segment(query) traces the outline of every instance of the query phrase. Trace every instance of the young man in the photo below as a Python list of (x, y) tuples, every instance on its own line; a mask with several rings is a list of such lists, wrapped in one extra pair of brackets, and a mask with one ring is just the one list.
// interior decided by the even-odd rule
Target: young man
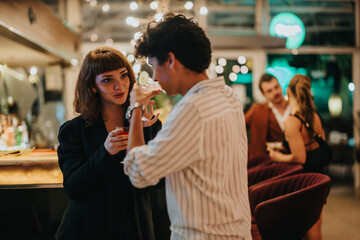
[(127, 157), (124, 162), (124, 171), (129, 177), (133, 185), (140, 188), (156, 184), (164, 176), (166, 180), (166, 193), (168, 210), (171, 223), (171, 240), (194, 239), (251, 239), (247, 178), (247, 140), (244, 116), (241, 103), (230, 87), (226, 86), (223, 78), (208, 79), (206, 72), (211, 60), (211, 48), (209, 40), (203, 31), (192, 18), (188, 19), (183, 15), (168, 14), (160, 23), (151, 22), (136, 45), (136, 58), (148, 57), (154, 71), (154, 78), (169, 95), (181, 94), (183, 98), (176, 104), (166, 122), (154, 140), (145, 145), (143, 136), (141, 119), (143, 110), (150, 98), (160, 92), (155, 90), (149, 97), (136, 83), (131, 94), (131, 105), (129, 109), (130, 127)]
[(266, 142), (278, 142), (283, 140), (283, 131), (284, 129), (283, 122), (286, 117), (290, 115), (290, 108), (283, 96), (283, 92), (277, 79), (272, 75), (265, 73), (260, 79), (259, 84), (259, 88), (264, 96), (268, 101), (268, 102), (261, 104), (254, 103), (245, 115), (246, 125), (250, 130), (249, 159), (266, 153)]

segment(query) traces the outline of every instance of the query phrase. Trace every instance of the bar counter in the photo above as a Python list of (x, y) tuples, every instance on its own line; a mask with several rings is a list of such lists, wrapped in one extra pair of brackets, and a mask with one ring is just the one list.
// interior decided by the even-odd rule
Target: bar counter
[(62, 173), (58, 165), (58, 159), (56, 151), (50, 150), (40, 149), (18, 156), (7, 155), (0, 157), (0, 189), (10, 189), (33, 188), (62, 188), (62, 182), (63, 180)]

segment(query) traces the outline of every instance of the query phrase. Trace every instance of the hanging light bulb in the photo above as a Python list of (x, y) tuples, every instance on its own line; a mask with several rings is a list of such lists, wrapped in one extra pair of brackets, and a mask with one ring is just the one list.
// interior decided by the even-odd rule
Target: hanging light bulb
[(152, 1), (150, 4), (150, 8), (154, 10), (156, 10), (158, 7), (158, 2), (156, 1)]
[(108, 4), (104, 4), (102, 7), (102, 11), (104, 12), (108, 12), (110, 9), (110, 5)]
[(199, 11), (199, 12), (201, 15), (205, 15), (209, 12), (208, 11), (207, 7), (203, 6), (202, 6)]
[(184, 5), (185, 9), (190, 10), (193, 8), (193, 3), (191, 1), (187, 1)]
[(133, 1), (133, 2), (130, 3), (130, 9), (133, 11), (137, 9), (138, 9), (138, 4), (137, 3)]
[(342, 100), (340, 96), (337, 94), (335, 93), (331, 95), (328, 101), (328, 105), (329, 111), (331, 115), (332, 116), (337, 117), (341, 115), (342, 109)]

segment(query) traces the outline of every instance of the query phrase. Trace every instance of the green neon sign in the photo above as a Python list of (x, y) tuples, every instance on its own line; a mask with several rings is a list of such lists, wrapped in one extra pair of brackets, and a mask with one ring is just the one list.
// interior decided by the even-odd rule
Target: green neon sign
[(299, 17), (292, 13), (286, 12), (275, 15), (270, 24), (269, 31), (270, 35), (282, 38), (287, 38), (286, 44), (286, 48), (290, 49), (294, 49), (300, 47), (304, 40), (305, 36), (305, 28), (303, 23)]

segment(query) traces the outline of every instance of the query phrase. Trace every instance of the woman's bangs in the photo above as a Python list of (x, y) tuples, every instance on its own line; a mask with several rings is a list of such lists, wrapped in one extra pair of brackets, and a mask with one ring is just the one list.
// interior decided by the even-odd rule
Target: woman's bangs
[(93, 70), (95, 76), (105, 72), (107, 72), (119, 69), (120, 68), (126, 67), (124, 61), (119, 55), (115, 54), (112, 54), (107, 56), (103, 56), (100, 58), (96, 59), (96, 62), (95, 60)]

